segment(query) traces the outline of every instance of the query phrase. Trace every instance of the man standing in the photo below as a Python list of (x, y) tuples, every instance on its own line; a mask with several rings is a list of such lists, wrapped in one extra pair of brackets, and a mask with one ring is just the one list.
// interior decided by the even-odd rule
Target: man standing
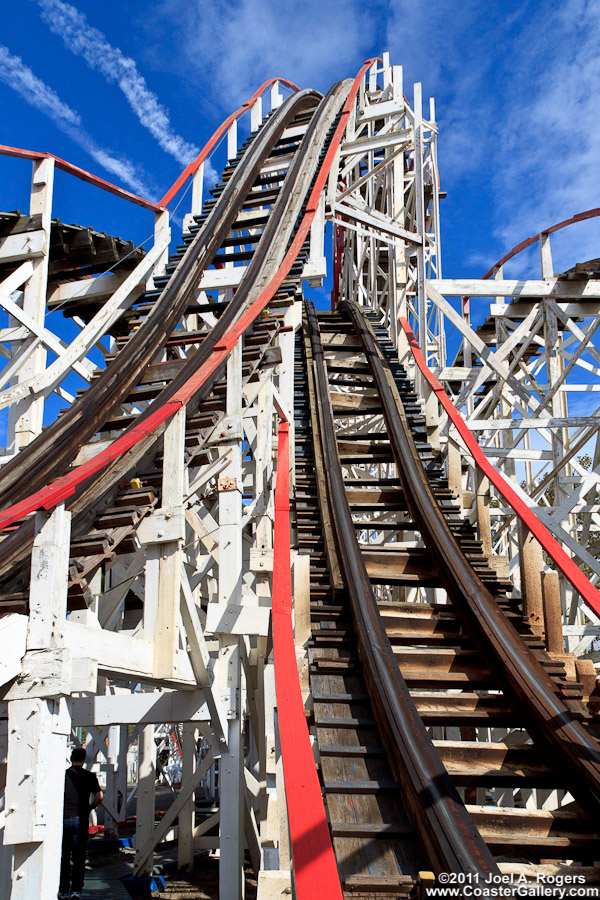
[[(58, 900), (79, 900), (84, 883), (86, 845), (87, 841), (89, 813), (102, 802), (103, 796), (96, 775), (84, 768), (86, 753), (84, 748), (75, 748), (71, 755), (71, 767), (66, 771), (65, 784), (63, 820), (63, 833), (60, 881)], [(71, 856), (73, 869), (71, 880)], [(90, 795), (94, 796), (90, 804)]]

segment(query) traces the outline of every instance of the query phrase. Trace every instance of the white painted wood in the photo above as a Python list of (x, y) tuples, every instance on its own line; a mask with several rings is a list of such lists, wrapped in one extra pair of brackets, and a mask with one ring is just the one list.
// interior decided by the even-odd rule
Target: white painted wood
[[(195, 798), (193, 790), (183, 806), (178, 817), (178, 866), (180, 870), (191, 870), (194, 866), (194, 836), (195, 814)], [(190, 723), (184, 723), (182, 727), (182, 783), (188, 782), (196, 770), (196, 744), (198, 736), (198, 729)]]
[(227, 133), (227, 156), (229, 162), (237, 155), (237, 135), (238, 131), (237, 124), (237, 120), (234, 120), (229, 127)]
[(239, 635), (260, 635), (267, 636), (269, 632), (270, 614), (269, 608), (245, 604), (241, 605), (222, 603), (210, 603), (207, 611), (206, 628), (207, 633)]
[(73, 724), (77, 726), (99, 725), (126, 725), (131, 723), (152, 724), (192, 721), (209, 721), (210, 717), (204, 691), (199, 690), (148, 692), (140, 691), (115, 695), (101, 695), (92, 697), (74, 698), (71, 702)]
[(198, 168), (194, 174), (192, 180), (192, 189), (191, 212), (192, 216), (201, 214), (203, 203), (203, 188), (205, 168), (205, 163), (203, 162)]
[(373, 137), (362, 138), (349, 142), (343, 143), (341, 149), (341, 154), (343, 157), (352, 155), (361, 154), (376, 150), (382, 147), (392, 147), (401, 143), (408, 145), (412, 135), (411, 130), (405, 129), (392, 132), (383, 135), (379, 134)]
[(71, 514), (65, 510), (64, 504), (59, 504), (50, 515), (45, 510), (37, 511), (35, 519), (36, 535), (34, 541), (31, 559), (31, 574), (29, 604), (30, 608), (27, 644), (28, 650), (63, 646), (62, 630), (66, 615)]
[(5, 299), (18, 290), (30, 278), (34, 271), (34, 264), (30, 261), (26, 261), (2, 280), (0, 284), (0, 303), (3, 303)]
[(46, 244), (44, 230), (39, 230), (12, 235), (9, 235), (0, 239), (0, 262), (5, 264), (29, 260), (43, 257), (45, 244)]
[(204, 757), (194, 772), (183, 785), (176, 800), (171, 805), (162, 820), (148, 837), (145, 843), (136, 846), (136, 855), (134, 863), (134, 875), (142, 874), (146, 871), (151, 863), (151, 857), (152, 851), (167, 834), (189, 797), (205, 776), (219, 754), (213, 753), (212, 748)]
[(263, 110), (262, 97), (258, 97), (251, 108), (251, 131), (253, 132), (258, 129), (262, 121), (263, 115), (262, 108)]
[(310, 613), (310, 556), (302, 554), (295, 554), (293, 562), (293, 594), (294, 616), (294, 635), (296, 646), (304, 648), (311, 636)]
[(153, 665), (154, 647), (151, 641), (119, 633), (96, 629), (75, 622), (67, 621), (64, 626), (64, 635), (65, 647), (70, 650), (74, 656), (84, 656), (98, 661), (98, 670), (103, 674), (113, 674), (130, 675), (145, 681), (157, 680), (184, 686), (194, 686), (196, 683), (186, 651), (178, 650), (174, 672), (171, 678), (155, 679), (153, 675)]
[(28, 622), (27, 616), (14, 613), (0, 618), (0, 646), (2, 650), (0, 657), (0, 688), (18, 675), (22, 669), (21, 661), (25, 654)]
[[(27, 349), (33, 342), (36, 346), (19, 367), (17, 381), (24, 382), (43, 371), (46, 363), (46, 349), (37, 339), (36, 329), (43, 329), (45, 319), (54, 173), (54, 158), (45, 158), (33, 162), (30, 201), (30, 215), (39, 215), (41, 219), (41, 256), (33, 261), (33, 271), (24, 288), (22, 310), (30, 322), (21, 322), (32, 330), (32, 335), (20, 347)], [(10, 411), (8, 424), (7, 449), (18, 450), (30, 443), (41, 432), (43, 417), (43, 398), (27, 395)], [(20, 346), (16, 343), (13, 350), (18, 351)], [(29, 235), (22, 235), (27, 240)]]
[[(179, 640), (180, 585), (182, 558), (181, 540), (184, 536), (183, 511), (181, 505), (183, 501), (186, 409), (182, 407), (168, 422), (164, 435), (164, 447), (162, 499), (166, 514), (164, 531), (167, 532), (169, 523), (176, 522), (176, 538), (170, 538), (168, 532), (160, 545), (158, 600), (154, 636), (155, 655), (154, 664), (155, 677), (164, 678), (171, 677), (176, 659)], [(172, 511), (178, 509), (177, 515)]]
[(28, 900), (32, 897), (48, 900), (56, 897), (59, 879), (61, 831), (55, 824), (62, 819), (65, 763), (67, 746), (65, 721), (68, 717), (67, 709), (63, 710), (63, 726), (57, 729), (58, 704), (53, 701), (33, 699), (14, 701), (9, 704), (9, 747), (6, 794), (5, 843), (14, 845), (14, 856), (11, 900)]
[(498, 297), (538, 298), (546, 297), (565, 298), (596, 299), (600, 297), (600, 280), (576, 281), (554, 277), (546, 280), (491, 280), (463, 279), (429, 279), (428, 284), (441, 294), (447, 296)]
[(381, 232), (395, 238), (400, 238), (416, 246), (422, 245), (422, 239), (418, 234), (410, 232), (397, 226), (373, 210), (367, 212), (350, 205), (348, 201), (343, 203), (335, 203), (335, 210), (336, 212), (356, 221), (368, 225)]
[[(135, 845), (134, 875), (146, 875), (151, 873), (153, 860), (152, 851), (155, 845), (153, 841), (155, 802), (156, 758), (155, 727), (152, 723), (144, 726), (141, 730), (138, 747), (138, 782)], [(150, 845), (150, 849), (143, 859), (141, 851)]]

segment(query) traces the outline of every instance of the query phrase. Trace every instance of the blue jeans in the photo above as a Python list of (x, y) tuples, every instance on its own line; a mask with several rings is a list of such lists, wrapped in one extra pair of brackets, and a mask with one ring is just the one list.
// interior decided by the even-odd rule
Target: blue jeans
[[(60, 893), (68, 894), (70, 889), (74, 891), (82, 891), (85, 872), (85, 860), (88, 831), (88, 823), (86, 819), (83, 823), (79, 817), (63, 818), (63, 832), (61, 861), (60, 884), (59, 889)], [(71, 859), (72, 861), (72, 877), (71, 874)]]

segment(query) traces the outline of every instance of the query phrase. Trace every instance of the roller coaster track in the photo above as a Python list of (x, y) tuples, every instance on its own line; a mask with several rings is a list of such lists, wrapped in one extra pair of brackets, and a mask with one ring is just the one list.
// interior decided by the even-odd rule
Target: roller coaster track
[[(600, 778), (598, 741), (588, 732), (589, 718), (578, 701), (564, 697), (569, 687), (538, 641), (523, 628), (502, 584), (485, 564), (470, 527), (457, 516), (457, 508), (422, 439), (423, 420), (407, 377), (393, 357), (386, 333), (364, 309), (346, 301), (335, 315), (317, 315), (309, 302), (306, 317), (306, 392), (318, 413), (318, 428), (313, 427), (316, 478), (310, 476), (310, 432), (304, 420), (306, 440), (297, 511), (299, 538), (316, 557), (317, 494), (323, 522), (329, 521), (329, 546), (320, 551), (316, 572), (334, 557), (341, 573), (341, 585), (335, 593), (325, 574), (314, 574), (322, 597), (313, 606), (312, 695), (325, 790), (340, 869), (347, 874), (346, 889), (411, 891), (419, 866), (442, 872), (464, 872), (484, 880), (500, 874), (491, 854), (511, 856), (511, 845), (528, 858), (567, 854), (594, 856)], [(526, 811), (513, 811), (512, 831), (505, 830), (509, 820), (482, 807), (464, 805), (456, 789), (475, 791), (490, 784), (534, 785), (571, 790), (578, 810), (555, 818), (544, 836), (530, 834)], [(524, 726), (531, 740), (518, 749), (465, 739), (458, 742), (432, 740), (426, 726), (452, 723), (466, 734), (492, 722)], [(442, 606), (385, 601), (377, 584), (444, 586), (451, 603)], [(366, 438), (351, 426), (380, 413), (383, 427)], [(357, 534), (381, 531), (395, 536), (375, 545), (359, 542)], [(370, 476), (368, 468), (393, 462), (394, 469), (381, 479)], [(416, 530), (424, 540), (423, 550), (399, 539)], [(363, 478), (348, 478), (343, 469), (355, 463)], [(359, 857), (363, 875), (352, 874), (353, 857)], [(347, 424), (337, 438), (334, 423)], [(299, 407), (300, 423), (308, 409)], [(364, 516), (381, 510), (380, 518)]]
[[(600, 751), (597, 706), (528, 620), (512, 581), (495, 569), (427, 437), (434, 429), (424, 416), (418, 387), (428, 383), (469, 447), (467, 429), (428, 366), (428, 317), (418, 308), (435, 244), (416, 165), (421, 110), (410, 111), (395, 81), (379, 92), (371, 59), (353, 80), (339, 81), (324, 97), (312, 90), (297, 91), (269, 114), (227, 165), (211, 199), (186, 224), (181, 243), (144, 292), (111, 324), (112, 352), (69, 408), (0, 469), (0, 616), (29, 617), (26, 653), (73, 654), (79, 638), (94, 642), (85, 614), (104, 635), (140, 608), (131, 566), (98, 607), (98, 574), (144, 549), (145, 593), (137, 633), (98, 651), (96, 674), (171, 695), (202, 692), (188, 718), (144, 718), (140, 722), (202, 721), (212, 749), (182, 773), (192, 807), (188, 854), (196, 838), (212, 849), (214, 818), (194, 819), (193, 792), (216, 758), (223, 757), (223, 785), (238, 760), (237, 806), (224, 786), (219, 814), (221, 860), (237, 822), (237, 862), (220, 876), (223, 900), (238, 900), (244, 842), (262, 875), (268, 853), (277, 849), (281, 869), (289, 829), (291, 871), (298, 899), (424, 897), (436, 877), (451, 872), (459, 885), (497, 882), (520, 867), (536, 874), (542, 862), (571, 863), (593, 881), (600, 837)], [(321, 208), (335, 223), (336, 257), (334, 295), (344, 297), (332, 313), (318, 312), (302, 295), (303, 272), (312, 249), (310, 230)], [(597, 591), (516, 497), (513, 507), (588, 606), (598, 612)], [(95, 691), (79, 686), (46, 688), (24, 665), (0, 700), (18, 716), (26, 703)], [(414, 192), (403, 228), (381, 198), (386, 169), (395, 158), (407, 163)], [(410, 289), (393, 310), (370, 304), (360, 266), (391, 295), (391, 248), (396, 242)], [(153, 833), (138, 822), (135, 873), (150, 873), (153, 848), (177, 818), (183, 834), (183, 799)], [(64, 602), (65, 639), (35, 590), (52, 552), (65, 578), (51, 583)], [(242, 277), (214, 300), (201, 293), (204, 276), (244, 265)], [(300, 642), (300, 566), (309, 558), (310, 639)], [(256, 460), (255, 499), (242, 510), (244, 453)], [(287, 363), (280, 349), (287, 336), (295, 345), (288, 407), (279, 393)], [(62, 529), (64, 512), (72, 514), (69, 551), (44, 535), (47, 523)], [(275, 499), (270, 507), (274, 415), (279, 419)], [(145, 204), (159, 214), (197, 164), (192, 164), (158, 205)], [(417, 360), (410, 373), (398, 362), (402, 338)], [(152, 657), (130, 665), (122, 656), (137, 645)], [(276, 841), (268, 805), (276, 791), (280, 829)], [(265, 672), (271, 666), (277, 700), (268, 708)], [(242, 728), (244, 702), (253, 726), (244, 751)], [(253, 620), (245, 616), (242, 599), (254, 591)], [(256, 581), (241, 584), (245, 553)], [(13, 830), (12, 845), (26, 844), (24, 825)], [(242, 424), (252, 402), (256, 405), (256, 427)], [(281, 754), (285, 786), (268, 756)], [(183, 553), (194, 544), (187, 561), (200, 577), (188, 580)], [(372, 180), (370, 199), (348, 197)], [(173, 731), (185, 768), (191, 752)], [(100, 724), (129, 724), (113, 710)], [(251, 535), (246, 524), (258, 508), (263, 514)], [(272, 625), (263, 626), (261, 614), (272, 600)], [(384, 234), (374, 262), (373, 228)], [(154, 733), (145, 745), (146, 765), (154, 752)], [(401, 128), (395, 103), (415, 131)], [(273, 572), (269, 596), (264, 585), (270, 560)], [(435, 178), (427, 186), (430, 199), (440, 190)], [(83, 610), (84, 624), (65, 621)], [(417, 340), (407, 320), (420, 324)], [(209, 649), (203, 631), (216, 636)]]

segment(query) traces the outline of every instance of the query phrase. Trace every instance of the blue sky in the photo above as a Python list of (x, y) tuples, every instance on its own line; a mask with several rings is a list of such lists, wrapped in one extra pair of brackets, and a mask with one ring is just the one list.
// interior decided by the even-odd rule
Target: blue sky
[[(413, 81), (422, 80), (425, 96), (435, 95), (440, 128), (439, 155), (442, 188), (449, 194), (442, 204), (442, 259), (446, 277), (479, 276), (515, 242), (581, 210), (599, 206), (600, 123), (598, 93), (600, 85), (600, 0), (566, 0), (559, 2), (496, 0), (369, 0), (237, 0), (105, 0), (101, 4), (80, 0), (5, 0), (0, 56), (1, 143), (55, 153), (103, 177), (157, 200), (220, 122), (268, 77), (279, 75), (324, 92), (337, 79), (354, 75), (363, 60), (388, 48), (393, 63), (405, 66), (405, 92), (411, 98)], [(152, 233), (152, 215), (58, 172), (54, 214), (65, 221), (89, 225), (141, 242)], [(599, 220), (571, 228), (553, 242), (556, 272), (600, 254)], [(0, 157), (0, 207), (27, 209), (30, 163)], [(537, 272), (533, 254), (507, 268), (508, 276)]]

